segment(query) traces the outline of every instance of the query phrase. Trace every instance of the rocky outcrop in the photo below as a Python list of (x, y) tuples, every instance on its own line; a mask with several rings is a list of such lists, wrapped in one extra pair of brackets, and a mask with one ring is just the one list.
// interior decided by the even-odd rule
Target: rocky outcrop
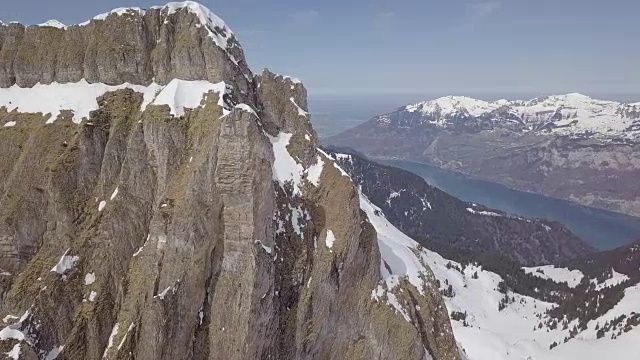
[[(63, 111), (53, 124), (45, 124), (48, 115), (20, 113), (0, 108), (0, 135), (0, 149), (4, 151), (0, 165), (0, 287), (3, 324), (0, 334), (0, 351), (28, 359), (377, 359), (460, 359), (447, 314), (433, 277), (426, 277), (421, 290), (405, 280), (394, 290), (410, 313), (407, 317), (371, 295), (381, 281), (381, 262), (376, 233), (359, 205), (357, 189), (328, 156), (319, 151), (306, 109), (306, 91), (301, 83), (266, 71), (255, 78), (245, 67), (241, 50), (231, 37), (225, 52), (207, 33), (229, 30), (207, 27), (190, 2), (151, 10), (122, 10), (86, 25), (64, 29), (24, 27), (16, 24), (2, 27), (3, 86), (29, 86), (35, 82), (87, 80), (105, 82), (166, 83), (172, 79), (223, 81), (231, 88), (226, 94), (207, 93), (198, 106), (177, 117), (170, 105), (143, 105), (143, 95), (130, 87), (104, 93), (87, 120), (75, 125), (72, 111)], [(42, 42), (52, 42), (55, 35), (59, 52), (50, 53)]]
[(117, 11), (100, 16), (85, 24), (61, 28), (46, 26), (26, 26), (15, 23), (0, 26), (0, 87), (8, 87), (15, 84), (21, 87), (30, 87), (36, 84), (77, 82), (84, 79), (91, 83), (120, 84), (124, 83), (147, 84), (154, 82), (166, 85), (171, 79), (222, 81), (232, 82), (238, 85), (240, 91), (247, 91), (252, 75), (245, 62), (242, 48), (229, 28), (218, 19), (205, 23), (200, 20), (206, 9), (194, 2), (181, 7), (171, 6), (152, 8), (148, 10), (131, 9)]

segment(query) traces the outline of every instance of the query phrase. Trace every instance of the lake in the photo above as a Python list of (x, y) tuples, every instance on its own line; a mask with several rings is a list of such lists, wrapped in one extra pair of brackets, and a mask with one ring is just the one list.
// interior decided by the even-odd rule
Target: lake
[(465, 201), (486, 205), (491, 208), (498, 209), (508, 213), (531, 218), (541, 218), (562, 223), (575, 234), (594, 247), (601, 250), (607, 250), (628, 244), (640, 239), (640, 218), (579, 205), (569, 201), (548, 197), (541, 195), (515, 190), (496, 183), (470, 178), (462, 174), (419, 163), (404, 161), (379, 161), (383, 163), (410, 171), (422, 177), (429, 183), (448, 193)]

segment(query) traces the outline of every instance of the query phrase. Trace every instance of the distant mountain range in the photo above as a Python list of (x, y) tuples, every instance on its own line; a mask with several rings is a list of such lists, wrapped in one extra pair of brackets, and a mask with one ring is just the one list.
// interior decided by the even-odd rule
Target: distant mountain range
[(465, 97), (449, 96), (409, 105), (389, 114), (377, 117), (377, 121), (381, 126), (396, 127), (414, 127), (424, 125), (433, 125), (437, 127), (457, 131), (476, 132), (486, 130), (506, 129), (517, 132), (548, 132), (575, 137), (591, 136), (603, 139), (637, 139), (640, 132), (640, 103), (624, 104), (612, 101), (597, 100), (578, 93), (563, 95), (551, 96), (524, 101), (516, 101), (500, 100), (491, 102)]
[(478, 178), (501, 183), (520, 190), (536, 192), (549, 196), (567, 199), (589, 206), (640, 216), (640, 134), (640, 103), (623, 103), (594, 99), (584, 95), (575, 93), (525, 100), (501, 100), (490, 102), (464, 97), (449, 96), (404, 106), (392, 112), (375, 117), (363, 124), (326, 140), (326, 144), (353, 148), (373, 158), (412, 160), (462, 172)]

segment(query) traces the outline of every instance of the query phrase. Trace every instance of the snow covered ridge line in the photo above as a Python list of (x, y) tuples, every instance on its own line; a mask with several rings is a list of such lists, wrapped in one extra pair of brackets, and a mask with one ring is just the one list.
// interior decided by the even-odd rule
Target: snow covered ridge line
[[(0, 108), (5, 107), (8, 112), (16, 111), (22, 113), (41, 113), (45, 115), (50, 114), (47, 123), (53, 123), (64, 110), (69, 110), (73, 112), (73, 122), (78, 123), (89, 118), (90, 112), (98, 109), (97, 98), (109, 92), (128, 88), (143, 94), (143, 100), (140, 111), (144, 111), (149, 105), (169, 105), (171, 115), (178, 117), (183, 116), (187, 108), (193, 109), (201, 106), (202, 99), (209, 92), (217, 93), (219, 97), (217, 104), (223, 108), (223, 115), (228, 114), (233, 108), (225, 104), (223, 95), (232, 92), (233, 88), (223, 82), (213, 84), (205, 80), (190, 81), (175, 79), (168, 84), (164, 86), (153, 83), (149, 86), (135, 85), (127, 83), (115, 86), (98, 83), (91, 84), (83, 80), (77, 83), (54, 83), (47, 85), (38, 84), (31, 88), (21, 88), (16, 85), (9, 88), (0, 88)], [(6, 127), (17, 126), (20, 122), (13, 122), (9, 125), (5, 124)], [(40, 101), (31, 101), (35, 98)]]
[[(592, 132), (598, 135), (617, 136), (623, 133), (631, 133), (640, 134), (640, 103), (622, 103), (611, 101), (594, 99), (588, 96), (576, 93), (563, 95), (556, 95), (526, 100), (509, 100), (485, 101), (462, 96), (448, 96), (404, 106), (392, 113), (378, 116), (378, 123), (388, 126), (393, 122), (397, 122), (397, 126), (406, 127), (428, 123), (445, 128), (452, 124), (452, 119), (456, 119), (455, 123), (459, 126), (461, 120), (468, 119), (471, 127), (481, 126), (483, 130), (490, 130), (499, 127), (521, 131), (551, 131), (563, 134), (587, 134)], [(408, 112), (407, 116), (401, 115)]]

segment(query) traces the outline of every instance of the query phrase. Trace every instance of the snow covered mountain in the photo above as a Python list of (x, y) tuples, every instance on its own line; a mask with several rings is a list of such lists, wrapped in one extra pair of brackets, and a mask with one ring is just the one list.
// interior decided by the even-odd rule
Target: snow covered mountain
[[(417, 278), (435, 276), (452, 320), (454, 334), (469, 360), (566, 360), (570, 359), (597, 360), (608, 358), (613, 354), (620, 359), (633, 359), (637, 354), (637, 343), (640, 339), (640, 278), (635, 272), (629, 276), (611, 269), (602, 276), (589, 277), (577, 269), (549, 266), (521, 269), (519, 278), (531, 281), (530, 285), (520, 284), (516, 290), (510, 286), (513, 282), (475, 262), (460, 263), (446, 258), (426, 248), (404, 234), (388, 221), (383, 211), (372, 203), (361, 193), (360, 205), (377, 231), (382, 257), (381, 270), (386, 277), (384, 282), (372, 293), (372, 297), (394, 309), (408, 321), (412, 321), (410, 308), (396, 297), (395, 285), (405, 280), (412, 282)], [(626, 251), (640, 252), (640, 245), (635, 245)], [(591, 261), (583, 261), (582, 265), (587, 266)], [(594, 310), (580, 312), (584, 308)], [(636, 267), (640, 264), (636, 258)]]
[(265, 71), (254, 75), (246, 65), (243, 51), (229, 28), (206, 7), (190, 1), (145, 9), (131, 8), (116, 9), (82, 24), (67, 26), (51, 21), (40, 26), (0, 25), (0, 311), (0, 356), (13, 359), (200, 359), (364, 359), (380, 358), (456, 360), (462, 359), (441, 297), (433, 278), (396, 284), (397, 300), (411, 307), (411, 321), (371, 296), (382, 280), (377, 235), (360, 208), (357, 189), (335, 161), (318, 149), (318, 140), (309, 120), (306, 90), (299, 80)]
[(378, 116), (341, 134), (326, 139), (324, 144), (355, 149), (373, 159), (401, 159), (419, 162), (461, 172), (483, 180), (497, 182), (516, 189), (574, 201), (581, 204), (640, 217), (640, 191), (637, 180), (640, 176), (640, 103), (626, 104), (595, 99), (576, 93), (515, 101), (501, 100), (490, 102), (464, 97), (449, 96), (405, 106), (389, 113)]
[(524, 101), (516, 101), (500, 100), (492, 102), (457, 96), (449, 96), (409, 105), (389, 114), (382, 115), (376, 119), (381, 126), (398, 127), (413, 127), (428, 124), (455, 130), (467, 129), (471, 131), (493, 130), (502, 128), (525, 132), (531, 131), (550, 132), (574, 137), (589, 136), (605, 139), (640, 139), (640, 103), (628, 104), (594, 99), (578, 93), (571, 94), (551, 96)]

